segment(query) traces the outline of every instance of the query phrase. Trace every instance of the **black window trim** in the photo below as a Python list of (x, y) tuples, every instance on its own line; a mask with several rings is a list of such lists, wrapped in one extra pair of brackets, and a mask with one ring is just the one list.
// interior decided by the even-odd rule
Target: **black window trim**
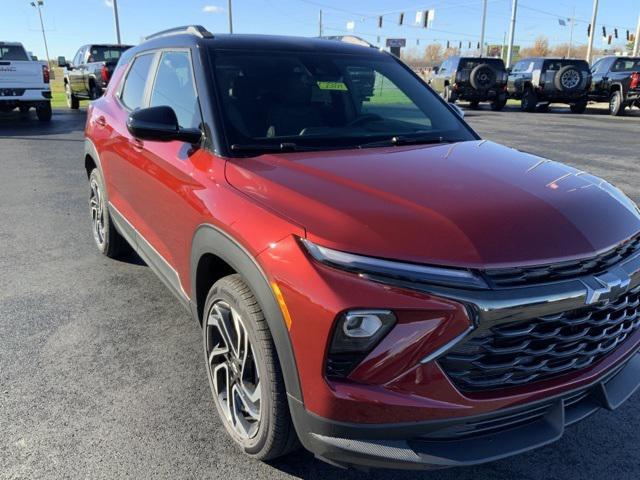
[(117, 100), (118, 104), (127, 112), (130, 113), (134, 110), (127, 106), (122, 99), (123, 90), (126, 85), (130, 71), (137, 60), (142, 56), (147, 55), (151, 55), (153, 56), (149, 70), (149, 74), (146, 80), (141, 104), (140, 108), (146, 108), (147, 105), (149, 85), (150, 84), (151, 74), (157, 66), (158, 58), (158, 51), (154, 49), (150, 50), (147, 50), (140, 52), (133, 57), (128, 64), (116, 91), (114, 96)]

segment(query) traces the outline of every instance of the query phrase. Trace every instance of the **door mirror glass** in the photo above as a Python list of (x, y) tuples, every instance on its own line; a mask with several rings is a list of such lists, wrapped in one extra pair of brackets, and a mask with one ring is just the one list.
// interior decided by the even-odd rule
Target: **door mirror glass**
[(63, 56), (59, 56), (58, 59), (58, 67), (65, 68), (69, 68), (70, 66), (65, 57)]
[(161, 141), (173, 141), (175, 140), (193, 144), (199, 143), (202, 137), (202, 133), (199, 129), (189, 128), (180, 128), (175, 111), (171, 107), (165, 106), (152, 107), (136, 110), (129, 115), (127, 122), (127, 130), (135, 137), (142, 140)]

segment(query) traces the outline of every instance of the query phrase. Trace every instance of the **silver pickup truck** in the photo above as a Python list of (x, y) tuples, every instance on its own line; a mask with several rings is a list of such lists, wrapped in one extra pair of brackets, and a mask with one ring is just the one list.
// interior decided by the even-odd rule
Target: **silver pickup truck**
[(50, 75), (49, 68), (45, 62), (33, 60), (20, 43), (6, 42), (0, 42), (0, 112), (9, 112), (17, 108), (23, 113), (27, 113), (31, 107), (35, 108), (39, 121), (50, 121), (52, 114), (51, 102)]

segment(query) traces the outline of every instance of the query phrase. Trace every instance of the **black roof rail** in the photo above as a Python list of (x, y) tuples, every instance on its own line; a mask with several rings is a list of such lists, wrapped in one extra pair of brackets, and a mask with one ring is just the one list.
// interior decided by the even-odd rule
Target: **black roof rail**
[(361, 38), (354, 35), (339, 35), (335, 36), (321, 36), (317, 38), (337, 41), (373, 48), (378, 48), (377, 46)]
[(148, 40), (161, 37), (173, 35), (185, 34), (189, 34), (197, 36), (201, 38), (212, 38), (215, 36), (204, 27), (200, 25), (189, 25), (187, 26), (177, 27), (161, 31), (148, 36), (143, 40)]

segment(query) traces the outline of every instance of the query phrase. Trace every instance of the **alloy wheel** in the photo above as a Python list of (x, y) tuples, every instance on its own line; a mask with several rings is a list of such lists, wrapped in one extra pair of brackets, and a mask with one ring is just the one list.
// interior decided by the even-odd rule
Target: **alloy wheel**
[(212, 306), (207, 316), (206, 329), (206, 348), (207, 360), (215, 401), (228, 427), (242, 440), (250, 439), (256, 436), (260, 427), (261, 411), (260, 369), (256, 361), (255, 353), (243, 320), (239, 314), (224, 301), (218, 300)]
[(93, 233), (95, 241), (100, 248), (104, 247), (105, 239), (105, 229), (104, 206), (103, 198), (101, 194), (99, 185), (95, 179), (92, 179), (90, 183), (90, 197), (89, 201), (92, 220)]
[(580, 75), (578, 71), (573, 69), (569, 69), (563, 74), (561, 78), (561, 84), (567, 89), (571, 89), (576, 88), (580, 81)]

